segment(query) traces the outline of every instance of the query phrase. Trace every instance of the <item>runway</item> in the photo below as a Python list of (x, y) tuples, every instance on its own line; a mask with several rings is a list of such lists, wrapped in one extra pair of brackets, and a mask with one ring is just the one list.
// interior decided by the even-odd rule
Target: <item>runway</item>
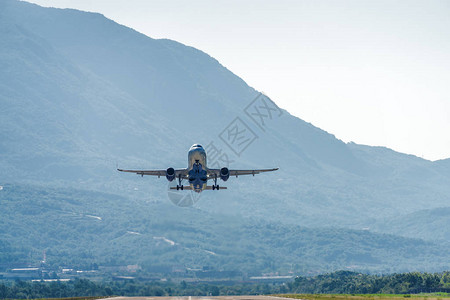
[(121, 297), (105, 298), (111, 300), (286, 300), (287, 298), (276, 297), (270, 296), (264, 296), (257, 295), (253, 296), (184, 296), (162, 297)]

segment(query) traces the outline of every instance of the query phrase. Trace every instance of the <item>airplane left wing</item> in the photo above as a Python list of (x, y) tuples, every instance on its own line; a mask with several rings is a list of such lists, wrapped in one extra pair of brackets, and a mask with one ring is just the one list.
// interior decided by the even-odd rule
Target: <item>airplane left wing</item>
[[(128, 172), (137, 174), (142, 176), (147, 175), (149, 175), (161, 177), (165, 177), (166, 175), (166, 170), (131, 170), (117, 169), (118, 171), (123, 172)], [(175, 178), (178, 178), (180, 174), (181, 175), (181, 179), (188, 179), (188, 173), (187, 169), (176, 169), (175, 172)]]

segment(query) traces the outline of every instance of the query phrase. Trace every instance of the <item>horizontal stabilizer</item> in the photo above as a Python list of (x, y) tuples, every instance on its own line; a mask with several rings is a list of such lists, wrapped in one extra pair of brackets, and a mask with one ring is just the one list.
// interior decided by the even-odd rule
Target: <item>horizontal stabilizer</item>
[[(190, 186), (183, 186), (183, 190), (192, 190), (194, 189)], [(177, 187), (170, 187), (171, 190), (177, 190)]]
[[(207, 185), (206, 190), (212, 190), (212, 186), (208, 186)], [(221, 186), (220, 185), (219, 190), (223, 189), (227, 189), (227, 187), (223, 187)]]
[[(183, 186), (183, 190), (192, 190), (194, 189), (190, 186)], [(212, 190), (212, 186), (207, 186), (205, 190)], [(219, 190), (226, 189), (227, 189), (227, 187), (223, 187), (221, 186), (220, 185)], [(177, 190), (177, 187), (170, 187), (171, 190)], [(181, 190), (180, 188), (179, 190)]]

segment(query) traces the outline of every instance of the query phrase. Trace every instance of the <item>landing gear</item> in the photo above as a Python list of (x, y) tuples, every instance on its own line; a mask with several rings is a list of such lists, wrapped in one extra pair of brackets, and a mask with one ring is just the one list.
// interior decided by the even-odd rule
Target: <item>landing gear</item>
[(182, 181), (181, 174), (179, 174), (178, 179), (179, 184), (177, 186), (177, 190), (181, 190), (179, 189), (183, 190), (184, 188), (182, 184), (181, 183)]
[(218, 184), (217, 186), (217, 174), (215, 174), (214, 179), (214, 185), (212, 185), (212, 190), (219, 190), (220, 188)]

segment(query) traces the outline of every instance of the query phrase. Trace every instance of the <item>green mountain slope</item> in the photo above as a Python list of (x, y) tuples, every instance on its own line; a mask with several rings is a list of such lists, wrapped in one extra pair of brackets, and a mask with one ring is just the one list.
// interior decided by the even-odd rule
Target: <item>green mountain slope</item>
[(297, 273), (322, 272), (346, 268), (376, 272), (393, 272), (417, 270), (437, 270), (449, 267), (450, 256), (446, 248), (430, 242), (362, 231), (329, 228), (314, 229), (209, 213), (195, 208), (185, 209), (162, 203), (151, 203), (139, 198), (131, 199), (110, 194), (87, 192), (82, 190), (45, 188), (34, 186), (10, 185), (0, 193), (2, 240), (14, 245), (21, 245), (20, 251), (11, 253), (11, 248), (2, 254), (2, 262), (7, 261), (11, 255), (15, 255), (18, 262), (30, 262), (30, 255), (23, 257), (23, 252), (31, 254), (35, 261), (41, 258), (41, 253), (46, 249), (47, 261), (50, 265), (80, 268), (96, 265), (102, 266), (139, 264), (146, 270), (156, 266), (196, 268), (211, 267), (217, 270), (235, 271), (258, 275), (262, 272), (280, 272), (286, 274), (291, 270)]
[(437, 240), (449, 242), (450, 240), (450, 207), (445, 207), (429, 210), (422, 210), (403, 216), (379, 222), (374, 228), (378, 231), (387, 232), (403, 236), (423, 239), (426, 240)]

